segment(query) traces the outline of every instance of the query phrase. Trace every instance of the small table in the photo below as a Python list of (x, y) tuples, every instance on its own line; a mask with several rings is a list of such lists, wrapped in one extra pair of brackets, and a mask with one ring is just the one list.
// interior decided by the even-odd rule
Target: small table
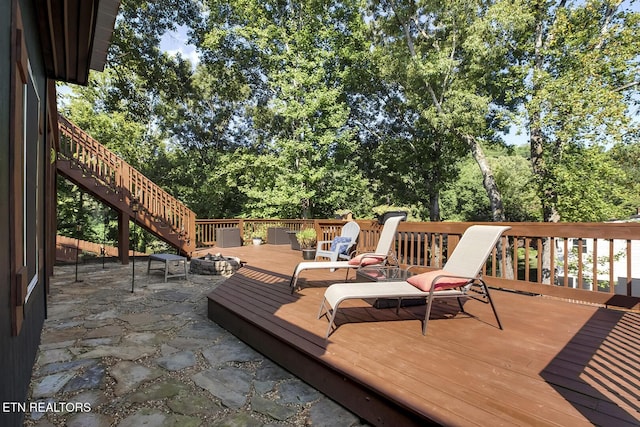
[[(187, 258), (185, 257), (173, 254), (153, 254), (149, 255), (148, 262), (148, 275), (151, 269), (151, 261), (159, 261), (164, 263), (164, 268), (163, 268), (165, 277), (164, 281), (167, 282), (168, 277), (180, 277), (184, 276), (187, 280)], [(184, 273), (174, 274), (169, 274), (169, 262), (173, 261), (177, 263), (183, 262), (184, 267)], [(158, 270), (162, 270), (162, 268), (153, 268)]]
[(360, 277), (370, 281), (380, 282), (399, 281), (404, 281), (413, 274), (409, 270), (400, 268), (399, 266), (388, 266), (372, 265), (359, 268), (355, 274)]
[[(356, 275), (369, 281), (380, 282), (406, 281), (413, 273), (407, 269), (404, 269), (398, 266), (385, 266), (373, 265), (359, 268)], [(402, 298), (399, 305), (397, 298), (379, 298), (374, 302), (373, 307), (381, 309), (387, 308), (413, 306), (418, 305), (423, 305), (427, 302), (425, 298)]]

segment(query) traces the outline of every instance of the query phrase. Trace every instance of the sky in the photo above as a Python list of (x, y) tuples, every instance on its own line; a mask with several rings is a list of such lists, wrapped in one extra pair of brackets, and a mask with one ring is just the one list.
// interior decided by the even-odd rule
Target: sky
[(161, 38), (160, 48), (164, 51), (171, 55), (175, 55), (180, 53), (183, 58), (189, 59), (194, 67), (199, 62), (199, 58), (194, 46), (189, 44), (187, 34), (188, 27), (184, 26), (179, 26), (175, 31), (167, 33)]

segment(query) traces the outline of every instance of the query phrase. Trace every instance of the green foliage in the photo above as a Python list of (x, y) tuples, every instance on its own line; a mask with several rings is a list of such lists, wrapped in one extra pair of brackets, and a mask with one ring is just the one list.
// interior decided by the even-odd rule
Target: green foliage
[(316, 245), (317, 239), (317, 231), (313, 228), (305, 228), (296, 233), (296, 237), (302, 249), (307, 249), (312, 248)]
[[(512, 155), (502, 152), (497, 152), (488, 158), (494, 172), (496, 181), (501, 188), (504, 204), (506, 221), (540, 221), (540, 202), (532, 185), (533, 176), (528, 161), (519, 155)], [(481, 185), (481, 174), (473, 160), (468, 158), (460, 163), (460, 171), (455, 182), (450, 187), (443, 191), (441, 199), (443, 218), (448, 221), (491, 221), (491, 211), (488, 198)]]
[(268, 228), (273, 224), (257, 223), (245, 223), (245, 227), (244, 234), (246, 236), (251, 236), (251, 238), (260, 238), (263, 242), (267, 242)]
[(506, 220), (515, 222), (538, 221), (542, 220), (541, 213), (541, 203), (533, 185), (534, 180), (530, 163), (524, 158), (518, 155), (506, 155), (502, 154), (495, 157), (491, 162), (494, 172), (496, 181), (501, 191), (503, 197)]
[(564, 221), (573, 222), (589, 222), (625, 218), (629, 216), (635, 206), (631, 205), (632, 201), (637, 199), (637, 195), (629, 195), (625, 173), (619, 167), (601, 147), (596, 147), (581, 149), (574, 148), (566, 150), (561, 164), (557, 165), (556, 171), (558, 190), (558, 196), (557, 209)]
[(368, 11), (373, 35), (372, 54), (379, 68), (380, 76), (386, 83), (387, 92), (381, 102), (384, 108), (391, 106), (389, 126), (395, 133), (387, 132), (383, 142), (392, 141), (381, 159), (381, 165), (391, 171), (391, 187), (400, 189), (400, 195), (414, 195), (418, 200), (402, 201), (421, 205), (432, 220), (439, 220), (438, 199), (440, 192), (455, 180), (457, 160), (470, 152), (482, 170), (482, 185), (490, 198), (491, 218), (503, 218), (501, 195), (489, 164), (484, 160), (483, 147), (501, 142), (499, 137), (522, 96), (522, 91), (518, 85), (526, 76), (516, 66), (522, 53), (518, 44), (526, 33), (528, 21), (518, 12), (526, 7), (523, 2), (503, 1), (480, 3), (475, 1), (413, 2), (378, 1), (370, 2)]
[[(57, 234), (68, 237), (115, 246), (118, 238), (117, 217), (113, 211), (103, 205), (86, 193), (81, 193), (79, 188), (63, 179), (57, 179)], [(144, 242), (143, 236), (138, 236), (137, 241)]]
[(387, 212), (398, 211), (402, 211), (407, 213), (407, 221), (417, 221), (422, 220), (416, 216), (416, 209), (413, 207), (401, 206), (382, 204), (384, 205), (379, 205), (372, 208), (373, 217), (378, 217), (382, 216)]
[(620, 142), (638, 128), (627, 108), (637, 90), (637, 69), (640, 59), (637, 54), (640, 48), (640, 14), (623, 9), (621, 2), (613, 3), (601, 0), (590, 0), (585, 2), (570, 2), (546, 9), (530, 9), (533, 20), (528, 41), (530, 55), (522, 64), (525, 73), (532, 78), (523, 81), (526, 88), (527, 100), (523, 105), (527, 114), (531, 139), (532, 162), (538, 194), (543, 204), (544, 220), (556, 220), (601, 219), (617, 213), (612, 205), (603, 210), (603, 203), (594, 199), (603, 195), (608, 183), (595, 183), (595, 175), (605, 180), (611, 178), (613, 173), (607, 165), (599, 165), (596, 174), (589, 176), (583, 168), (595, 166), (597, 152), (580, 149)]
[[(579, 261), (578, 249), (574, 247), (570, 249), (566, 256), (567, 265), (566, 274), (576, 276), (579, 274), (580, 266), (583, 266), (581, 272), (584, 281), (593, 283), (593, 266), (596, 266), (596, 272), (598, 276), (604, 276), (609, 275), (612, 263), (617, 262), (625, 256), (625, 251), (623, 250), (613, 254), (613, 258), (607, 255), (598, 257), (594, 260), (592, 252), (582, 253), (582, 260)], [(608, 281), (599, 281), (596, 276), (597, 286), (602, 290), (610, 285)], [(564, 259), (558, 258), (555, 264), (559, 266), (564, 264)]]
[[(338, 208), (349, 208), (356, 212), (368, 209), (371, 198), (366, 195), (367, 182), (357, 165), (355, 152), (358, 147), (354, 133), (347, 125), (349, 114), (343, 82), (350, 72), (349, 34), (343, 29), (345, 19), (352, 19), (351, 3), (337, 5), (329, 2), (305, 2), (287, 6), (253, 1), (236, 4), (220, 4), (212, 0), (209, 4), (212, 14), (199, 36), (202, 40), (203, 64), (209, 75), (209, 81), (198, 79), (208, 88), (204, 91), (228, 99), (229, 92), (247, 94), (233, 99), (236, 106), (244, 106), (244, 115), (237, 118), (244, 135), (252, 140), (245, 142), (241, 162), (249, 165), (237, 188), (246, 198), (243, 208), (245, 214), (254, 217), (325, 217)], [(241, 80), (255, 88), (253, 92), (244, 89), (231, 92), (219, 83), (225, 80), (228, 66), (238, 69), (231, 81)]]
[[(640, 21), (638, 14), (604, 1), (545, 3), (515, 0), (418, 2), (378, 0), (366, 3), (353, 0), (337, 3), (324, 0), (293, 3), (249, 0), (240, 2), (159, 0), (153, 1), (123, 0), (105, 73), (93, 74), (87, 88), (75, 87), (60, 111), (195, 211), (199, 218), (240, 217), (332, 217), (337, 210), (348, 209), (359, 218), (372, 218), (378, 204), (407, 207), (412, 218), (468, 221), (493, 220), (493, 206), (483, 183), (493, 177), (501, 195), (505, 218), (510, 221), (549, 220), (555, 211), (564, 221), (591, 221), (629, 217), (640, 204), (638, 130), (630, 108), (636, 100)], [(201, 59), (198, 65), (159, 50), (161, 36), (183, 24)], [(78, 195), (74, 189), (63, 188), (59, 197), (60, 228), (74, 235)], [(526, 123), (531, 139), (531, 148), (501, 149), (501, 133), (516, 121)], [(485, 176), (471, 157), (471, 140), (488, 151)], [(100, 221), (91, 224), (91, 207), (82, 217), (95, 237), (100, 235)], [(143, 246), (150, 240), (142, 234), (135, 239)]]
[(620, 218), (627, 218), (631, 215), (637, 214), (640, 207), (640, 142), (638, 142), (636, 137), (632, 136), (635, 141), (625, 144), (618, 144), (614, 146), (607, 153), (611, 158), (611, 162), (614, 167), (619, 169), (622, 174), (622, 180), (618, 183), (623, 191), (619, 192), (623, 196), (621, 210), (621, 214)]
[(126, 161), (137, 169), (146, 174), (150, 174), (154, 169), (149, 167), (156, 160), (158, 152), (162, 146), (159, 135), (154, 135), (147, 131), (144, 124), (131, 119), (127, 110), (108, 111), (104, 109), (103, 101), (105, 96), (105, 89), (113, 84), (110, 78), (112, 71), (107, 70), (104, 74), (91, 73), (88, 87), (74, 86), (72, 91), (63, 100), (63, 104), (60, 109), (62, 114), (81, 128), (102, 144), (119, 155)]

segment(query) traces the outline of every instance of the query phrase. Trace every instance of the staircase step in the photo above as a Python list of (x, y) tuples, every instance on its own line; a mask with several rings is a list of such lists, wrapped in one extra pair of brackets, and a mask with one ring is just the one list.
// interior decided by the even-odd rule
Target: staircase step
[[(134, 170), (106, 148), (96, 148), (100, 144), (81, 129), (59, 115), (59, 129), (64, 141), (73, 141), (73, 144), (61, 143), (58, 155), (57, 170), (70, 180), (112, 207), (121, 212), (131, 216), (130, 207), (126, 205), (126, 195), (132, 193), (131, 189), (121, 187), (115, 182), (119, 182), (119, 174), (124, 170), (130, 170), (140, 178), (146, 179), (143, 175)], [(179, 231), (169, 223), (156, 215), (150, 213), (144, 209), (140, 214), (141, 219), (146, 220), (141, 225), (155, 235), (181, 250), (190, 252), (190, 244), (191, 238), (185, 234), (183, 230)], [(155, 184), (149, 180), (147, 184), (136, 181), (139, 188), (151, 188), (154, 193), (164, 191)], [(161, 197), (171, 200), (173, 204), (180, 202), (167, 194)], [(196, 219), (192, 212), (188, 217), (190, 221)], [(77, 150), (79, 146), (81, 151), (65, 152), (65, 149)], [(190, 224), (188, 229), (194, 229), (196, 224)], [(86, 159), (86, 164), (80, 159)]]

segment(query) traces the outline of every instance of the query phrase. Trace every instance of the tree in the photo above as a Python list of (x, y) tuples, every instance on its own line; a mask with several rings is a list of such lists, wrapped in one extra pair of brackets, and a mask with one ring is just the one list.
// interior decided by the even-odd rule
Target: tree
[[(621, 186), (627, 190), (623, 193), (626, 197), (623, 208), (625, 212), (622, 217), (623, 219), (635, 214), (639, 214), (640, 206), (640, 143), (636, 142), (631, 142), (627, 144), (615, 144), (608, 153), (614, 163), (624, 174), (625, 178)], [(634, 138), (637, 142), (637, 137)]]
[[(370, 215), (372, 206), (380, 203), (415, 206), (421, 215), (436, 220), (458, 217), (496, 220), (551, 219), (600, 219), (629, 213), (638, 201), (619, 189), (635, 185), (633, 166), (629, 162), (619, 174), (610, 161), (634, 153), (620, 147), (637, 135), (628, 107), (637, 89), (638, 15), (620, 10), (620, 3), (517, 0), (418, 2), (387, 0), (333, 2), (315, 0), (301, 2), (249, 1), (241, 2), (160, 0), (156, 2), (123, 0), (107, 69), (102, 76), (93, 76), (89, 87), (77, 91), (62, 112), (193, 209), (200, 216), (331, 216), (337, 209), (349, 209), (361, 217)], [(501, 145), (501, 133), (520, 110), (531, 134), (530, 168), (518, 157), (492, 151)], [(202, 61), (196, 64), (160, 51), (161, 36), (179, 25), (185, 25)], [(532, 171), (535, 197), (527, 190)], [(598, 147), (616, 145), (610, 153)], [(542, 214), (531, 213), (540, 202)], [(591, 196), (600, 193), (607, 196), (595, 201)]]
[(580, 150), (584, 147), (621, 142), (636, 126), (631, 119), (628, 108), (637, 89), (640, 42), (640, 15), (620, 9), (623, 2), (595, 0), (577, 3), (562, 1), (557, 2), (533, 1), (528, 9), (532, 11), (534, 29), (531, 34), (528, 60), (525, 64), (526, 72), (531, 78), (527, 80), (527, 100), (524, 106), (527, 114), (531, 149), (531, 160), (539, 195), (542, 201), (543, 220), (553, 222), (563, 219), (558, 207), (570, 205), (562, 198), (569, 198), (585, 180), (575, 180), (572, 175), (566, 173), (566, 160), (581, 163), (575, 156), (582, 154), (594, 155), (596, 151)]
[[(527, 10), (531, 11), (532, 29), (524, 62), (525, 72), (530, 78), (525, 80), (526, 98), (524, 106), (527, 116), (530, 141), (532, 167), (539, 196), (542, 202), (543, 221), (557, 222), (562, 219), (560, 208), (571, 214), (569, 201), (576, 190), (585, 195), (583, 183), (593, 181), (576, 179), (574, 174), (566, 174), (565, 161), (576, 161), (579, 165), (583, 160), (574, 156), (584, 152), (592, 155), (596, 152), (582, 151), (582, 147), (621, 141), (634, 125), (626, 111), (637, 85), (639, 38), (639, 14), (620, 10), (622, 1), (590, 0), (578, 3), (561, 0), (557, 2), (533, 0)], [(545, 239), (543, 247), (543, 279), (546, 284), (550, 281), (550, 239)]]
[(155, 158), (161, 144), (161, 139), (157, 133), (149, 132), (146, 125), (130, 118), (126, 107), (121, 106), (117, 109), (113, 109), (105, 105), (104, 101), (112, 84), (112, 70), (108, 69), (101, 73), (91, 73), (87, 87), (79, 86), (74, 86), (70, 92), (63, 97), (63, 104), (59, 108), (62, 114), (88, 133), (95, 139), (120, 156), (135, 168), (146, 174), (151, 174), (154, 169), (150, 167)]
[(245, 155), (259, 154), (239, 189), (247, 196), (247, 211), (255, 216), (327, 216), (337, 209), (348, 208), (355, 210), (354, 204), (365, 204), (367, 199), (359, 192), (367, 188), (365, 179), (355, 165), (354, 154), (357, 146), (353, 131), (347, 124), (349, 113), (343, 81), (350, 72), (350, 21), (360, 17), (351, 2), (337, 4), (323, 1), (312, 1), (300, 3), (283, 2), (249, 2), (234, 4), (211, 1), (207, 4), (210, 12), (206, 31), (201, 33), (204, 64), (220, 74), (223, 70), (212, 66), (223, 60), (232, 67), (241, 64), (243, 80), (251, 89), (242, 103), (244, 109), (232, 120), (243, 132)]
[[(396, 82), (402, 97), (425, 122), (428, 132), (422, 132), (431, 139), (414, 141), (415, 145), (432, 145), (434, 158), (440, 160), (422, 167), (435, 170), (431, 179), (445, 180), (447, 175), (442, 167), (455, 161), (449, 156), (455, 156), (461, 150), (449, 148), (456, 145), (470, 152), (480, 169), (483, 184), (490, 201), (492, 218), (497, 221), (505, 220), (502, 199), (491, 168), (484, 153), (483, 143), (497, 142), (496, 131), (500, 129), (501, 116), (515, 105), (513, 99), (507, 96), (507, 83), (512, 83), (514, 76), (505, 72), (510, 66), (509, 42), (518, 39), (525, 26), (508, 11), (518, 8), (511, 2), (495, 2), (483, 3), (474, 1), (452, 2), (400, 2), (392, 0), (371, 2), (370, 13), (376, 47), (386, 79)], [(433, 201), (441, 185), (433, 184), (430, 197)]]
[(587, 148), (567, 147), (564, 152), (562, 163), (555, 168), (558, 185), (557, 192), (563, 196), (558, 199), (557, 212), (563, 220), (573, 222), (597, 222), (623, 218), (627, 218), (634, 210), (633, 200), (638, 201), (638, 193), (630, 193), (628, 189), (638, 186), (637, 182), (632, 184), (628, 181), (626, 173), (600, 145)]
[[(535, 221), (540, 221), (540, 202), (532, 185), (533, 177), (528, 159), (520, 155), (507, 152), (489, 152), (487, 158), (495, 174), (496, 181), (500, 188), (503, 196), (506, 220), (510, 222)], [(466, 157), (461, 163), (460, 172), (455, 182), (442, 192), (442, 202), (443, 218), (449, 221), (491, 221), (491, 210), (489, 200), (482, 187), (481, 176), (476, 164), (470, 157)]]

